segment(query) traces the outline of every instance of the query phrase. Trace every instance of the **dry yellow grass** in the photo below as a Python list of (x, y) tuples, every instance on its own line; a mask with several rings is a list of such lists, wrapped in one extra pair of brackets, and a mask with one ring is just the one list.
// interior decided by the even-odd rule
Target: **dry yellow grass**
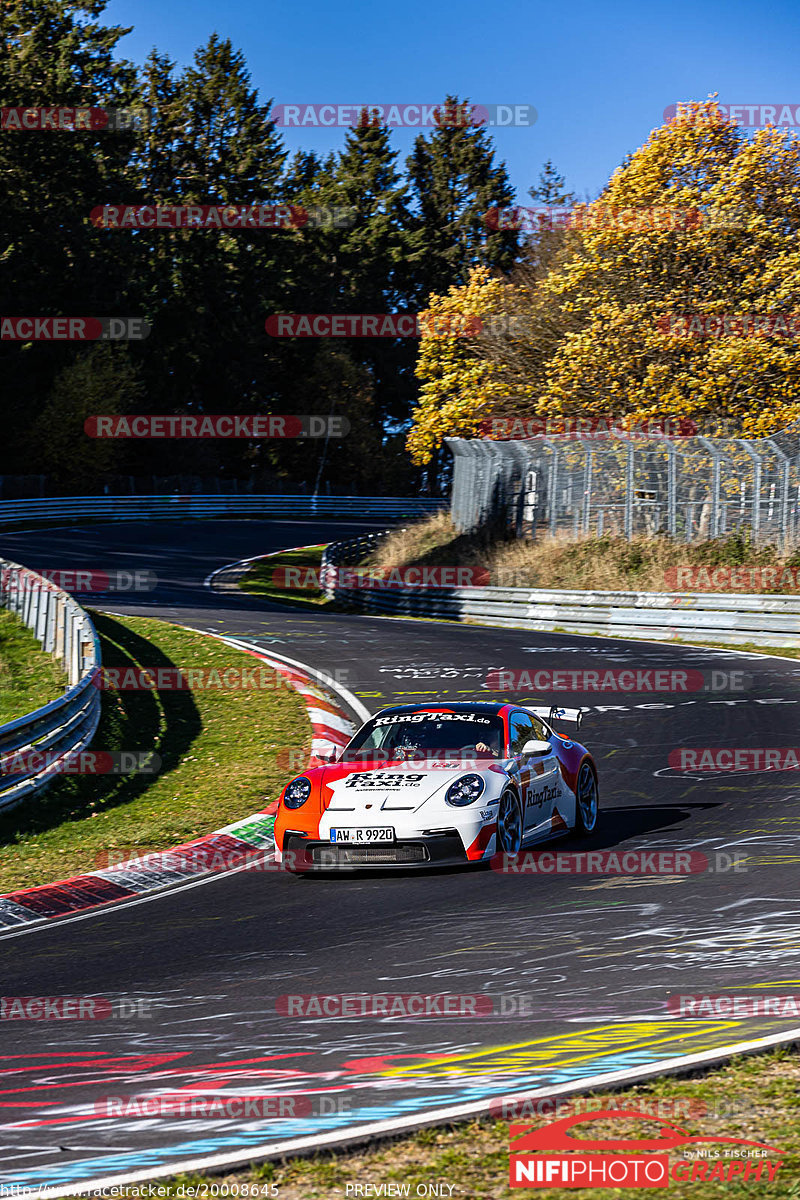
[[(459, 535), (447, 514), (439, 513), (427, 520), (391, 534), (371, 557), (371, 565), (390, 569), (424, 565), (473, 566), (488, 569), (490, 585), (567, 589), (604, 590), (773, 592), (798, 594), (800, 551), (782, 556), (774, 546), (756, 547), (738, 533), (722, 539), (687, 544), (664, 537), (639, 536), (630, 541), (616, 536), (591, 537), (574, 540), (565, 535), (543, 536), (534, 541), (491, 539), (487, 534)], [(707, 575), (682, 584), (676, 568), (707, 568)], [(740, 568), (738, 575), (727, 576), (722, 588), (712, 575), (718, 567)], [(775, 568), (773, 580), (763, 574), (764, 568)]]

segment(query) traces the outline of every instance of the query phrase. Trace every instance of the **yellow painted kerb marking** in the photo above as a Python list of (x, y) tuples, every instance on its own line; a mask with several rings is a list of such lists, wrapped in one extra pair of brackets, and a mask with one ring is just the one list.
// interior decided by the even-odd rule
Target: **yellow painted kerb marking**
[[(494, 1056), (511, 1054), (512, 1058), (487, 1065), (515, 1067), (538, 1062), (560, 1067), (594, 1059), (599, 1054), (612, 1052), (628, 1043), (633, 1043), (630, 1048), (635, 1049), (643, 1045), (652, 1046), (740, 1027), (740, 1022), (732, 1021), (702, 1022), (686, 1022), (662, 1021), (607, 1025), (570, 1034), (496, 1047), (458, 1055), (444, 1056), (421, 1063), (391, 1068), (379, 1074), (386, 1075), (426, 1074), (439, 1065), (452, 1073), (459, 1063), (487, 1059)], [(569, 1055), (570, 1050), (579, 1050), (578, 1054)]]

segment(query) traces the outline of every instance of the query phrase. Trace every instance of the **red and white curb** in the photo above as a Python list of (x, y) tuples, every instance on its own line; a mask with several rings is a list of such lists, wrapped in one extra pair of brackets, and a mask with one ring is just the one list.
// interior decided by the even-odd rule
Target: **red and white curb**
[[(212, 833), (191, 842), (57, 882), (0, 895), (0, 936), (6, 931), (43, 925), (57, 918), (73, 915), (179, 886), (202, 877), (263, 864), (271, 859), (274, 848), (273, 829), (277, 800), (264, 809)], [(314, 765), (336, 748), (346, 745), (356, 726), (332, 694), (338, 692), (351, 710), (362, 720), (369, 716), (368, 711), (354, 695), (305, 664), (266, 652), (254, 644), (192, 628), (191, 632), (213, 637), (259, 659), (278, 672), (303, 699), (312, 728), (309, 765)], [(326, 687), (321, 687), (314, 676), (325, 679)]]

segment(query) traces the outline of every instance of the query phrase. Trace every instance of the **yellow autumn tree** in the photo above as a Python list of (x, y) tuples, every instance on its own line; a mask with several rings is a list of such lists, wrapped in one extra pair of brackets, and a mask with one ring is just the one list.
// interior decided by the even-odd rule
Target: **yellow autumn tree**
[(472, 270), (467, 285), (452, 287), (445, 296), (430, 296), (427, 310), (419, 316), (422, 333), (416, 371), (421, 382), (420, 397), (407, 443), (415, 462), (426, 463), (445, 436), (474, 436), (502, 385), (496, 380), (501, 369), (476, 351), (475, 332), (447, 335), (448, 323), (473, 331), (488, 316), (501, 311), (509, 286), (504, 280), (492, 277), (488, 268), (481, 266)]
[(787, 130), (767, 127), (749, 137), (722, 115), (714, 99), (684, 106), (617, 170), (598, 201), (574, 209), (561, 253), (547, 272), (531, 272), (523, 263), (506, 282), (475, 272), (468, 285), (432, 302), (462, 311), (467, 303), (523, 316), (522, 332), (514, 338), (479, 339), (470, 346), (436, 347), (423, 338), (418, 362), (423, 394), (408, 444), (417, 461), (426, 461), (445, 435), (474, 433), (486, 416), (602, 417), (627, 424), (691, 418), (708, 434), (720, 425), (751, 437), (775, 431), (800, 417), (800, 341), (759, 330), (740, 337), (732, 326), (721, 336), (700, 336), (684, 316), (794, 315), (800, 280), (800, 143)]
[[(800, 143), (784, 129), (764, 128), (748, 139), (709, 102), (684, 106), (670, 123), (657, 130), (624, 167), (617, 170), (600, 200), (585, 209), (580, 251), (542, 282), (541, 288), (581, 322), (580, 328), (567, 334), (548, 363), (538, 411), (603, 414), (635, 422), (690, 417), (707, 433), (721, 424), (739, 429), (744, 437), (775, 431), (800, 416), (800, 349), (796, 338), (760, 333), (738, 336), (732, 323), (724, 336), (700, 336), (683, 317), (792, 313), (800, 279)], [(684, 226), (658, 221), (659, 209), (697, 215)], [(632, 212), (646, 215), (624, 227), (613, 216)], [(695, 330), (708, 327), (695, 320)]]

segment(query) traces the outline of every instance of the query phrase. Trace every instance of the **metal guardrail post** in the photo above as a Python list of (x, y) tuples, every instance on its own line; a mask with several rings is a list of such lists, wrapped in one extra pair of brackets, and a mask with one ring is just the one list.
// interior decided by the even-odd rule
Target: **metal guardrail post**
[(786, 550), (790, 544), (789, 517), (789, 500), (791, 463), (789, 457), (773, 439), (767, 438), (769, 444), (775, 454), (781, 461), (781, 491), (779, 503), (779, 546), (782, 551)]
[(55, 604), (55, 612), (53, 646), (53, 652), (56, 658), (63, 663), (65, 655), (65, 625), (68, 621), (65, 601), (61, 596), (57, 596)]
[(585, 536), (589, 534), (590, 526), (591, 490), (592, 486), (593, 464), (594, 453), (592, 448), (581, 441), (586, 457), (584, 467), (582, 528)]
[(626, 462), (626, 475), (624, 521), (624, 530), (626, 539), (631, 541), (633, 534), (633, 502), (634, 480), (634, 446), (630, 441), (627, 445)]
[(781, 548), (784, 553), (791, 544), (791, 532), (789, 526), (791, 463), (786, 455), (783, 466), (783, 484), (781, 500), (781, 529), (782, 533)]
[(712, 537), (716, 538), (720, 536), (721, 514), (721, 462), (723, 457), (722, 453), (711, 440), (703, 436), (699, 436), (697, 440), (707, 449), (712, 458), (712, 498), (711, 529)]
[(751, 526), (753, 541), (757, 544), (760, 534), (760, 521), (761, 487), (763, 464), (762, 456), (754, 449), (749, 441), (744, 439), (737, 439), (750, 457), (753, 464), (753, 495), (751, 511)]
[(547, 439), (542, 442), (551, 452), (548, 474), (547, 515), (548, 528), (551, 535), (555, 534), (557, 530), (557, 494), (559, 475), (559, 447)]
[(44, 644), (48, 625), (48, 616), (51, 592), (50, 588), (38, 584), (39, 597), (39, 601), (36, 624), (33, 628), (34, 633), (41, 644)]
[(55, 591), (50, 591), (48, 597), (48, 601), (47, 622), (45, 632), (45, 639), (43, 645), (43, 649), (49, 653), (53, 653), (55, 646), (55, 636), (56, 624), (58, 615), (57, 610), (57, 597)]

